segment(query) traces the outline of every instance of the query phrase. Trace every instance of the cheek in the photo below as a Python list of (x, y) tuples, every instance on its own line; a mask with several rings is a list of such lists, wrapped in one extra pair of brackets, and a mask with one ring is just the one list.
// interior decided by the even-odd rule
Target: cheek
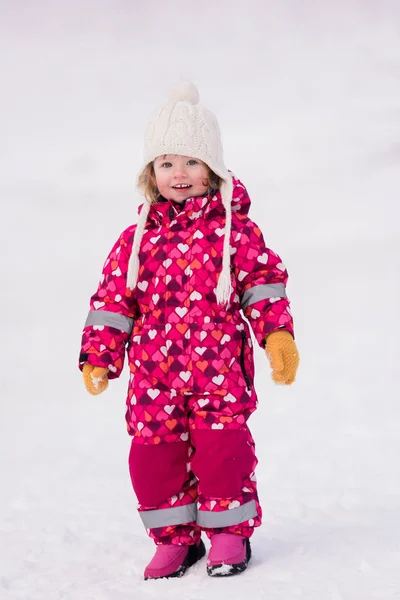
[(157, 188), (160, 190), (167, 184), (167, 175), (166, 173), (161, 171), (162, 172), (157, 172), (155, 175)]
[(201, 185), (206, 188), (208, 187), (208, 172), (205, 170), (200, 173), (199, 174), (197, 180), (198, 185)]

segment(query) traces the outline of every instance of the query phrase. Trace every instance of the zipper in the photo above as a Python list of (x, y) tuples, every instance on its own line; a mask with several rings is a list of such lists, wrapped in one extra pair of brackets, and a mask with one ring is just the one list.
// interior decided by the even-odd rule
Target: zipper
[(245, 362), (244, 355), (245, 351), (246, 335), (245, 331), (242, 330), (241, 333), (242, 340), (240, 358), (240, 362), (242, 373), (244, 377), (246, 384), (247, 391), (248, 390), (252, 389), (251, 388), (250, 380), (245, 368)]

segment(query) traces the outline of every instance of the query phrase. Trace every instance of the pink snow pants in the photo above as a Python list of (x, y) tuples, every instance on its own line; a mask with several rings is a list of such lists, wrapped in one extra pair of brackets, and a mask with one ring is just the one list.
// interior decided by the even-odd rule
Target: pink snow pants
[(198, 540), (203, 529), (209, 537), (215, 532), (236, 533), (250, 538), (254, 527), (261, 525), (261, 510), (258, 500), (254, 471), (257, 463), (253, 440), (246, 422), (254, 408), (249, 408), (247, 393), (242, 400), (229, 395), (180, 393), (176, 390), (166, 389), (148, 390), (138, 387), (128, 406), (127, 417), (128, 431), (133, 436), (129, 458), (129, 468), (133, 487), (139, 502), (139, 512), (148, 534), (158, 543), (191, 545)]

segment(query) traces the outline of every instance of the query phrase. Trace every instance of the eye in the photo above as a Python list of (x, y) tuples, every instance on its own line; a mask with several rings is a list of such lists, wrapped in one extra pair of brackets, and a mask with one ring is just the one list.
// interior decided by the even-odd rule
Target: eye
[(163, 162), (165, 163), (162, 163), (161, 167), (164, 168), (168, 168), (172, 167), (172, 163), (168, 162)]
[(187, 164), (191, 166), (197, 165), (198, 163), (198, 161), (194, 159), (190, 159)]

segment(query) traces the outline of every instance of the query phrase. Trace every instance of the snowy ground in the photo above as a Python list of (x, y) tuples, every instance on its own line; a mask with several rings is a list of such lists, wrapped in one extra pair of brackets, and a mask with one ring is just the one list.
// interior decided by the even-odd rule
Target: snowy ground
[[(127, 600), (133, 598), (207, 600), (252, 598), (274, 600), (388, 600), (400, 597), (400, 415), (398, 381), (399, 295), (400, 73), (400, 9), (395, 1), (309, 2), (217, 2), (212, 10), (170, 2), (120, 2), (0, 4), (0, 68), (2, 75), (0, 122), (1, 273), (0, 322), (2, 342), (0, 384), (0, 600)], [(291, 274), (289, 290), (302, 362), (297, 383), (289, 389), (273, 386), (262, 350), (256, 352), (260, 406), (251, 423), (259, 454), (259, 489), (264, 508), (264, 525), (253, 538), (254, 559), (246, 573), (230, 580), (214, 581), (206, 576), (204, 560), (180, 580), (143, 582), (142, 571), (153, 549), (140, 524), (126, 466), (129, 443), (124, 424), (124, 401), (127, 373), (97, 400), (86, 395), (76, 364), (81, 329), (104, 258), (121, 230), (135, 219), (138, 198), (132, 185), (139, 166), (144, 127), (152, 107), (164, 99), (169, 84), (183, 76), (196, 80), (204, 102), (218, 114), (224, 136), (227, 164), (247, 185), (253, 201), (252, 216), (263, 229), (267, 243), (281, 254)]]

